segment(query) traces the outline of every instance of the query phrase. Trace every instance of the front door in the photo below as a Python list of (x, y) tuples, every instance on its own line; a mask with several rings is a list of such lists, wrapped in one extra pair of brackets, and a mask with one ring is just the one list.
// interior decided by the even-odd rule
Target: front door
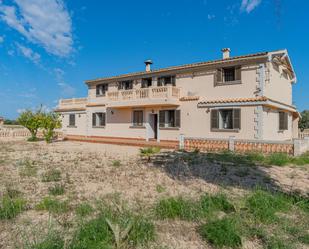
[(151, 132), (150, 139), (157, 139), (158, 135), (158, 131), (157, 131), (158, 126), (157, 122), (158, 124), (158, 114), (150, 114), (150, 122)]

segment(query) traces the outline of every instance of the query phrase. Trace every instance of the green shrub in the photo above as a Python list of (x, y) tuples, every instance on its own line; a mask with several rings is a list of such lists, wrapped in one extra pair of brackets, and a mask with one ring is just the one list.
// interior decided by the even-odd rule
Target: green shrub
[(214, 245), (216, 247), (223, 248), (221, 247), (238, 248), (241, 246), (241, 238), (238, 231), (234, 220), (229, 218), (223, 218), (223, 219), (210, 222), (203, 225), (199, 227), (199, 232), (202, 238), (206, 240), (210, 243)]
[(209, 213), (215, 211), (223, 211), (227, 213), (234, 212), (235, 210), (234, 206), (228, 201), (226, 195), (219, 193), (220, 194), (212, 195), (206, 194), (202, 196), (201, 195), (200, 201), (201, 207), (203, 211), (204, 212)]
[(1, 198), (0, 203), (0, 220), (3, 219), (10, 219), (14, 218), (20, 213), (25, 210), (26, 203), (25, 200), (19, 197), (13, 198), (7, 195), (5, 195)]
[(112, 166), (116, 167), (120, 167), (121, 165), (121, 161), (119, 160), (113, 160), (112, 162)]
[(160, 200), (156, 205), (155, 208), (155, 213), (158, 218), (163, 219), (173, 219), (178, 218), (188, 220), (194, 220), (198, 218), (200, 210), (198, 206), (194, 201), (185, 199), (181, 197), (171, 197), (169, 198)]
[(56, 199), (54, 199), (50, 197), (44, 197), (40, 203), (36, 205), (36, 209), (39, 210), (46, 210), (52, 213), (65, 213), (65, 212), (69, 211), (69, 206), (67, 201), (60, 201)]
[(94, 211), (93, 207), (90, 204), (86, 203), (82, 203), (77, 206), (75, 211), (78, 216), (83, 217), (84, 217), (90, 214)]
[(246, 153), (245, 155), (248, 160), (254, 162), (263, 162), (265, 159), (264, 155), (262, 153), (256, 152), (248, 152), (250, 153)]
[(49, 194), (56, 196), (57, 195), (62, 195), (66, 192), (65, 191), (64, 185), (60, 184), (57, 184), (51, 187), (49, 187)]
[(57, 169), (51, 169), (44, 173), (42, 177), (42, 181), (45, 182), (60, 181), (61, 179), (61, 171)]
[(268, 155), (265, 160), (267, 164), (272, 165), (283, 166), (289, 163), (290, 161), (290, 160), (289, 156), (285, 153), (274, 153), (269, 155)]
[(156, 154), (160, 152), (160, 148), (158, 147), (149, 147), (147, 148), (142, 148), (140, 149), (140, 153), (141, 157), (143, 157), (147, 159), (147, 162), (150, 162), (151, 161), (151, 157)]
[(274, 194), (261, 190), (255, 190), (246, 200), (246, 206), (255, 219), (259, 221), (267, 223), (271, 223), (277, 220), (276, 212), (289, 210), (288, 209), (291, 204), (290, 200), (284, 195), (280, 193), (274, 193)]
[(309, 152), (305, 153), (297, 157), (292, 157), (291, 159), (291, 163), (298, 165), (304, 165), (309, 164)]

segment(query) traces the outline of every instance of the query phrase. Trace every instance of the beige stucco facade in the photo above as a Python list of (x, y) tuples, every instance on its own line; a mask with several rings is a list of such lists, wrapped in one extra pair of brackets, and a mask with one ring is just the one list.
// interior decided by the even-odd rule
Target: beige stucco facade
[[(279, 141), (290, 140), (297, 137), (297, 125), (298, 115), (296, 109), (292, 104), (292, 86), (297, 80), (286, 50), (277, 51), (223, 59), (219, 60), (124, 75), (87, 81), (88, 91), (88, 97), (83, 99), (60, 100), (57, 111), (61, 114), (63, 131), (69, 135), (77, 135), (91, 137), (119, 137), (124, 138), (168, 140), (178, 141), (181, 135), (188, 137), (213, 138), (228, 138), (232, 136), (238, 139), (261, 140), (274, 140)], [(96, 125), (96, 117), (95, 113), (104, 114), (104, 125)], [(98, 96), (98, 86), (103, 84), (109, 89)], [(134, 119), (134, 111), (141, 111), (138, 119), (143, 121), (137, 125)], [(150, 79), (151, 86), (142, 88), (142, 82), (145, 78)], [(125, 82), (129, 86), (127, 90), (119, 90), (119, 82)]]

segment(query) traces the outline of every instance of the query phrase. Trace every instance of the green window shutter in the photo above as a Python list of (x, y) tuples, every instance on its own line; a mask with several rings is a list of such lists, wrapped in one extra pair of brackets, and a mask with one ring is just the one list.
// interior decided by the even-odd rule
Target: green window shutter
[(165, 125), (165, 111), (161, 110), (160, 112), (159, 110), (159, 127), (164, 127)]
[(235, 79), (236, 81), (240, 81), (241, 79), (241, 67), (239, 66), (240, 67), (236, 67), (235, 70)]
[(180, 114), (181, 116), (180, 110), (175, 110), (175, 125), (176, 127), (180, 127), (181, 122), (181, 118)]
[(211, 111), (211, 129), (218, 129), (219, 127), (219, 114), (218, 110), (214, 110), (216, 109), (212, 110)]
[(233, 109), (233, 129), (240, 129), (241, 127), (241, 109)]
[(96, 113), (93, 113), (92, 116), (92, 126), (94, 126), (95, 128), (96, 124)]
[(222, 70), (223, 72), (222, 68), (221, 68), (217, 69), (217, 71), (215, 77), (215, 85), (218, 83), (222, 83)]

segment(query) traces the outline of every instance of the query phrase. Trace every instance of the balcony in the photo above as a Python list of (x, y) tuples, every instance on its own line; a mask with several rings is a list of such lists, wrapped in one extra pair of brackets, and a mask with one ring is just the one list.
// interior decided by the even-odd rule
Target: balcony
[(107, 102), (109, 107), (115, 107), (138, 106), (142, 106), (165, 105), (177, 105), (180, 95), (180, 88), (172, 86), (164, 86), (160, 87), (156, 87), (136, 89), (117, 91), (111, 92), (107, 92)]
[(57, 110), (59, 111), (71, 110), (84, 110), (86, 107), (87, 102), (87, 98), (74, 98), (70, 99), (60, 99), (59, 102)]

